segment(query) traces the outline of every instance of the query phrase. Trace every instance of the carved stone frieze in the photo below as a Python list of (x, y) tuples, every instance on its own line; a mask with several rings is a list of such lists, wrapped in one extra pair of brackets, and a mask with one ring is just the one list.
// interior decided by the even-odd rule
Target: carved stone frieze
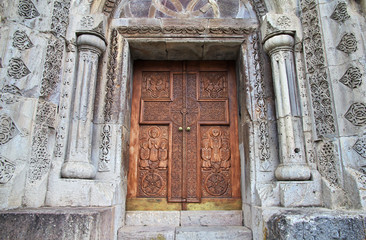
[(17, 48), (17, 49), (23, 51), (21, 50), (26, 50), (31, 48), (34, 46), (33, 44), (25, 32), (26, 31), (22, 31), (18, 30), (14, 32), (13, 37), (13, 46)]
[(345, 118), (354, 125), (357, 126), (362, 126), (366, 125), (366, 104), (358, 102), (354, 103), (353, 103), (345, 114)]
[(65, 36), (69, 21), (69, 16), (68, 18), (70, 6), (70, 0), (64, 0), (62, 1), (55, 1), (53, 11), (51, 27), (51, 31), (57, 36), (61, 36), (65, 37)]
[(362, 74), (359, 68), (357, 67), (349, 67), (346, 72), (339, 81), (345, 85), (346, 86), (352, 89), (358, 88), (362, 83)]
[(344, 52), (345, 53), (350, 54), (357, 51), (358, 47), (357, 46), (357, 40), (354, 34), (355, 33), (346, 33), (341, 39), (337, 47), (337, 49)]
[(366, 158), (366, 137), (361, 137), (363, 138), (359, 138), (353, 146), (353, 148), (358, 154), (364, 158)]
[(304, 35), (304, 39), (303, 43), (305, 56), (308, 80), (310, 86), (316, 129), (316, 133), (318, 137), (330, 134), (334, 134), (336, 130), (335, 123), (334, 113), (330, 91), (329, 81), (329, 77), (324, 65), (325, 54), (323, 50), (323, 45), (322, 34), (319, 21), (319, 16), (315, 0), (301, 0), (302, 12), (302, 19)]
[(15, 163), (14, 163), (8, 159), (3, 156), (0, 156), (0, 184), (4, 184), (10, 181), (14, 174), (16, 167)]
[(42, 84), (40, 92), (42, 96), (47, 96), (51, 94), (55, 89), (60, 80), (61, 69), (62, 61), (64, 46), (62, 40), (56, 39), (50, 39), (47, 46), (47, 50), (45, 62), (42, 79)]
[(20, 58), (12, 58), (9, 63), (8, 70), (7, 72), (10, 77), (17, 79), (23, 78), (24, 77), (31, 73), (30, 71), (25, 64)]
[(339, 186), (339, 178), (337, 172), (336, 162), (335, 147), (333, 143), (329, 142), (326, 142), (322, 144), (322, 145), (319, 152), (318, 165), (318, 169), (320, 173), (324, 178), (328, 180), (329, 184), (334, 187)]
[(347, 3), (345, 2), (339, 2), (333, 12), (330, 18), (340, 23), (342, 23), (348, 19), (350, 18), (350, 16), (347, 11)]
[(0, 114), (0, 145), (6, 144), (7, 143), (15, 137), (18, 133), (18, 131), (13, 121), (8, 115), (4, 114)]
[(48, 173), (50, 166), (51, 155), (48, 150), (49, 136), (49, 127), (55, 128), (56, 105), (52, 104), (52, 103), (40, 100), (37, 107), (35, 125), (33, 135), (31, 156), (29, 169), (29, 173), (27, 176), (29, 182), (34, 183), (40, 180)]
[(39, 16), (40, 15), (38, 11), (35, 6), (31, 0), (20, 0), (18, 7), (18, 14), (26, 19), (31, 19)]
[(259, 113), (259, 134), (260, 142), (259, 140), (260, 162), (260, 171), (270, 171), (271, 164), (269, 160), (270, 160), (269, 142), (269, 131), (267, 119), (267, 106), (266, 99), (264, 91), (265, 90), (265, 86), (263, 72), (263, 64), (261, 59), (259, 46), (260, 46), (258, 34), (255, 34), (251, 42), (253, 46), (254, 52), (254, 61), (253, 63), (255, 67), (255, 75), (256, 79), (255, 86), (256, 109), (257, 109)]

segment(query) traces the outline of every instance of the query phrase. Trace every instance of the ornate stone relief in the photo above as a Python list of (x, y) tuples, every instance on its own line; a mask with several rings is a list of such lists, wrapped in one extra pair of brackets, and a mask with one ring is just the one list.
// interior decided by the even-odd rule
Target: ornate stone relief
[(265, 172), (270, 171), (271, 164), (269, 160), (270, 160), (269, 142), (269, 132), (267, 118), (267, 105), (265, 96), (264, 91), (265, 87), (263, 73), (263, 68), (261, 59), (259, 46), (260, 46), (258, 34), (255, 34), (251, 42), (253, 46), (254, 52), (254, 61), (253, 63), (255, 67), (255, 78), (256, 76), (255, 88), (256, 108), (259, 113), (259, 134), (260, 142), (259, 140), (260, 160), (260, 170)]
[(321, 30), (319, 22), (318, 11), (316, 7), (316, 2), (313, 0), (304, 0), (301, 2), (302, 6), (302, 18), (304, 33), (304, 47), (308, 79), (310, 86), (316, 129), (317, 136), (320, 137), (330, 134), (334, 134), (336, 130), (334, 116), (334, 111), (332, 107), (332, 102), (329, 84), (329, 79), (323, 59), (325, 59), (324, 54)]
[(354, 145), (353, 148), (358, 154), (364, 158), (366, 158), (366, 137), (361, 137), (363, 138), (359, 138)]
[(342, 23), (348, 19), (350, 18), (350, 16), (347, 11), (347, 3), (345, 2), (339, 2), (336, 7), (331, 16), (330, 17), (336, 21), (340, 23)]
[(18, 131), (13, 121), (8, 115), (4, 114), (0, 114), (0, 145), (6, 144), (7, 143), (15, 137), (18, 133)]
[(101, 154), (100, 152), (100, 157), (98, 165), (98, 171), (101, 172), (105, 172), (110, 171), (110, 169), (108, 165), (110, 161), (109, 155), (111, 132), (111, 126), (110, 126), (106, 124), (103, 127), (103, 129), (101, 135), (101, 143), (100, 148)]
[(17, 49), (23, 51), (21, 50), (26, 50), (33, 47), (34, 46), (33, 44), (25, 32), (26, 31), (22, 31), (18, 30), (14, 32), (13, 37), (13, 46), (17, 48)]
[(333, 187), (339, 186), (339, 181), (337, 172), (335, 151), (334, 146), (334, 144), (330, 142), (326, 142), (322, 144), (318, 160), (318, 169), (321, 175), (326, 179), (327, 179), (331, 186), (335, 186)]
[(38, 11), (35, 6), (31, 0), (20, 0), (18, 7), (18, 14), (26, 19), (31, 19), (39, 16), (40, 15)]
[(104, 5), (103, 12), (106, 14), (110, 14), (113, 10), (118, 0), (106, 0), (105, 4)]
[(353, 103), (348, 110), (345, 115), (345, 118), (353, 124), (353, 125), (358, 126), (364, 126), (366, 123), (366, 104), (358, 102), (354, 103)]
[(15, 163), (12, 162), (8, 159), (2, 156), (0, 156), (0, 184), (4, 184), (10, 181), (14, 174), (16, 167)]
[(68, 18), (70, 6), (70, 0), (64, 0), (62, 1), (55, 1), (53, 11), (51, 27), (51, 31), (58, 37), (61, 36), (65, 37), (66, 32), (69, 21), (69, 16)]
[(82, 27), (89, 28), (93, 26), (94, 24), (94, 18), (91, 16), (84, 16), (81, 20), (80, 24)]
[(284, 29), (290, 27), (291, 25), (291, 19), (289, 17), (285, 16), (282, 16), (278, 18), (277, 21), (277, 25)]
[(362, 83), (362, 74), (359, 68), (357, 67), (349, 67), (346, 72), (339, 81), (345, 85), (346, 86), (352, 89), (358, 88)]
[(344, 52), (345, 53), (349, 54), (357, 51), (357, 40), (354, 34), (352, 33), (346, 33), (342, 38), (340, 42), (337, 47), (337, 49)]
[(210, 28), (206, 29), (205, 27), (197, 26), (198, 27), (192, 26), (183, 27), (173, 26), (162, 27), (158, 26), (123, 26), (118, 28), (118, 31), (122, 34), (132, 35), (143, 34), (165, 34), (184, 35), (188, 34), (193, 35), (201, 35), (208, 34), (219, 35), (223, 34), (228, 35), (241, 35), (250, 33), (253, 29), (246, 28), (220, 27)]
[(19, 101), (19, 96), (23, 95), (22, 94), (19, 88), (13, 85), (6, 85), (1, 89), (0, 90), (0, 102), (7, 104), (11, 104), (15, 103)]
[(259, 18), (265, 15), (268, 11), (265, 4), (263, 0), (249, 0), (252, 2), (252, 6), (253, 5), (258, 17)]
[(8, 70), (7, 72), (10, 77), (17, 79), (23, 78), (24, 77), (31, 73), (30, 71), (24, 63), (20, 58), (12, 58), (9, 63)]
[(32, 149), (30, 162), (29, 173), (27, 176), (30, 183), (33, 183), (42, 179), (49, 171), (50, 163), (51, 156), (48, 150), (49, 135), (49, 127), (55, 128), (56, 105), (52, 104), (52, 103), (40, 100), (38, 103), (36, 114), (36, 123), (34, 129), (32, 145)]

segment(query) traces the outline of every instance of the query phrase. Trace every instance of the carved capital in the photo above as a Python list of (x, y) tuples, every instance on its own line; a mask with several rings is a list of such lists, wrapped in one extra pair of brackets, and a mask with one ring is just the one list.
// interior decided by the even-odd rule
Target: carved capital
[(264, 50), (270, 55), (271, 55), (279, 51), (279, 50), (292, 51), (293, 51), (294, 45), (294, 38), (290, 35), (286, 34), (282, 34), (280, 35), (276, 35), (268, 39), (264, 42)]
[(79, 49), (79, 51), (93, 51), (97, 53), (99, 55), (104, 52), (106, 48), (106, 44), (104, 40), (100, 37), (92, 34), (88, 34), (86, 33), (78, 36), (77, 43), (77, 45)]

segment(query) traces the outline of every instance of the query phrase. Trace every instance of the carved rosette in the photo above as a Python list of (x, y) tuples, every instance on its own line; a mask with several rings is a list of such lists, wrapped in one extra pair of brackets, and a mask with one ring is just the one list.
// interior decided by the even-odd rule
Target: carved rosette
[(345, 53), (350, 54), (356, 52), (358, 48), (357, 45), (357, 40), (354, 34), (355, 33), (346, 33), (341, 39), (337, 47), (337, 49)]
[(339, 2), (333, 12), (330, 18), (340, 23), (342, 23), (350, 18), (350, 16), (347, 11), (347, 3), (345, 2)]
[(12, 58), (9, 63), (8, 72), (7, 70), (8, 76), (9, 76), (13, 78), (18, 79), (22, 78), (30, 74), (30, 71), (24, 63), (20, 58)]
[(357, 67), (351, 67), (347, 69), (347, 70), (340, 80), (338, 80), (346, 86), (352, 89), (358, 88), (362, 83), (362, 74), (359, 68)]
[(16, 167), (15, 163), (14, 163), (8, 159), (2, 156), (0, 156), (0, 184), (5, 184), (10, 181), (14, 174)]
[(26, 19), (31, 19), (39, 16), (40, 15), (38, 11), (35, 6), (31, 0), (20, 0), (18, 7), (18, 14)]
[(13, 46), (17, 48), (17, 49), (23, 51), (21, 50), (26, 50), (31, 48), (34, 46), (33, 44), (25, 32), (26, 31), (22, 31), (18, 30), (14, 32), (13, 37)]
[(357, 126), (364, 126), (366, 123), (366, 104), (358, 102), (354, 103), (353, 103), (348, 110), (345, 115), (345, 118), (354, 125)]

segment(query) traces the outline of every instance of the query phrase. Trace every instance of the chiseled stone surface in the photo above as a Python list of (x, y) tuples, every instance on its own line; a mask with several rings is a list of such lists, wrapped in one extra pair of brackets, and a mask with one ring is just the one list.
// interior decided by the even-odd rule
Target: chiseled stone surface
[(198, 239), (203, 240), (223, 239), (228, 240), (239, 240), (237, 239), (246, 240), (252, 240), (251, 232), (248, 228), (241, 226), (206, 226), (208, 227), (202, 226), (189, 226), (187, 227), (180, 227), (176, 228), (176, 240)]
[(87, 240), (91, 239), (110, 240), (114, 238), (114, 232), (113, 228), (114, 224), (113, 212), (113, 208), (41, 208), (39, 209), (27, 209), (6, 211), (0, 212), (0, 235), (2, 240), (8, 240), (45, 239), (49, 240), (70, 239)]
[(165, 226), (125, 226), (118, 231), (118, 240), (144, 240), (148, 239), (159, 240), (174, 240), (175, 238), (175, 227)]
[(126, 222), (125, 222), (127, 226), (179, 226), (180, 224), (180, 212), (178, 211), (127, 211), (126, 214)]
[(181, 211), (181, 226), (219, 226), (217, 225), (224, 226), (240, 226), (243, 224), (242, 215), (242, 211), (239, 210), (235, 211)]
[(359, 212), (333, 211), (326, 209), (313, 208), (315, 209), (288, 210), (272, 215), (267, 222), (268, 232), (268, 240), (276, 240), (281, 239), (281, 240), (314, 239), (324, 240), (329, 239), (343, 239), (362, 240), (366, 238), (366, 229), (365, 224), (366, 216), (366, 212)]

